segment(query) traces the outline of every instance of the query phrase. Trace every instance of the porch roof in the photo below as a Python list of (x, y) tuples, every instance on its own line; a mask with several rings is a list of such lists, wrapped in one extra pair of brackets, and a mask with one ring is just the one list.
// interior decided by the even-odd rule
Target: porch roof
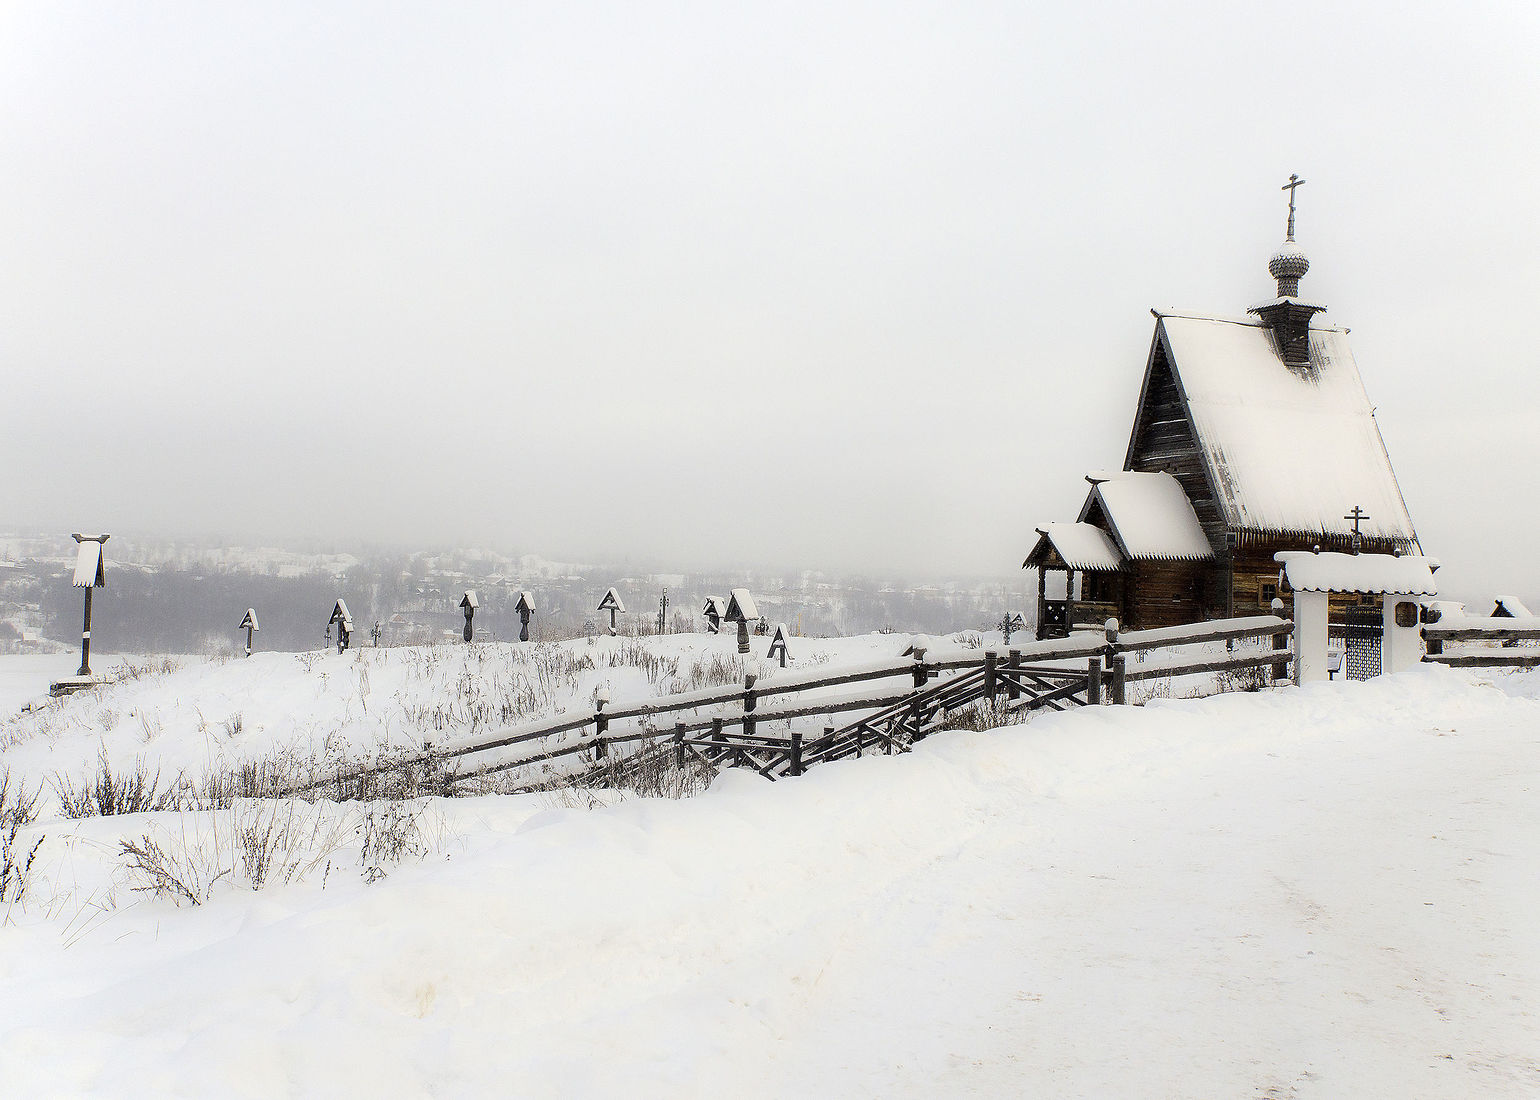
[(1050, 547), (1069, 569), (1095, 572), (1100, 571), (1116, 571), (1122, 568), (1124, 557), (1110, 535), (1100, 528), (1088, 523), (1055, 522), (1036, 529), (1041, 537), (1023, 564), (1023, 568), (1039, 567), (1043, 565)]

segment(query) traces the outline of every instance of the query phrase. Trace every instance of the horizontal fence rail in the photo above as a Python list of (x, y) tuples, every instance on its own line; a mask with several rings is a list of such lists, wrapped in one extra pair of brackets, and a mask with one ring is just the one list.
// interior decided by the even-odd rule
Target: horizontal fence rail
[[(811, 670), (761, 683), (752, 673), (741, 683), (610, 705), (602, 695), (592, 711), (558, 715), (430, 745), (410, 757), (318, 775), (291, 790), (298, 792), (335, 784), (341, 787), (379, 773), (414, 768), (436, 776), (444, 789), (509, 771), (573, 757), (584, 758), (574, 777), (614, 777), (630, 766), (655, 762), (669, 753), (680, 767), (693, 760), (702, 767), (747, 766), (770, 778), (801, 774), (812, 765), (876, 752), (895, 753), (946, 727), (959, 710), (983, 703), (1005, 714), (1127, 702), (1127, 683), (1235, 670), (1266, 669), (1274, 682), (1288, 677), (1293, 622), (1270, 615), (1183, 626), (1121, 633), (1111, 621), (1103, 633), (1029, 642), (1007, 650), (964, 651), (935, 655), (918, 643), (908, 656), (874, 660), (830, 670)], [(766, 733), (763, 724), (859, 712), (859, 716), (841, 727), (827, 722), (820, 733)], [(1225, 642), (1227, 652), (1142, 659), (1151, 650)], [(1228, 651), (1240, 640), (1271, 642), (1271, 649), (1249, 652)], [(836, 694), (806, 695), (854, 685), (860, 687)], [(880, 682), (901, 678), (909, 683), (884, 687)], [(654, 723), (663, 716), (674, 716), (672, 725)]]
[[(1458, 617), (1425, 624), (1422, 631), (1426, 646), (1425, 661), (1454, 667), (1533, 668), (1540, 667), (1540, 650), (1533, 645), (1540, 642), (1540, 617), (1476, 618)], [(1497, 642), (1502, 648), (1470, 647), (1468, 643)], [(1446, 642), (1464, 646), (1453, 652), (1445, 652)]]

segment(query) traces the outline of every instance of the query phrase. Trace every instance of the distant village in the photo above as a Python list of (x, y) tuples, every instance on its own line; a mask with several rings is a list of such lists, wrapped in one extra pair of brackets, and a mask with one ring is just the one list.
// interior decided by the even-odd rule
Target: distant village
[[(1033, 622), (1036, 605), (1029, 578), (912, 580), (900, 577), (834, 576), (816, 572), (647, 573), (484, 551), (320, 553), (114, 536), (105, 546), (111, 578), (98, 595), (94, 646), (98, 652), (216, 653), (237, 648), (244, 637), (237, 628), (247, 606), (259, 610), (261, 648), (300, 651), (327, 645), (329, 612), (339, 597), (352, 609), (360, 644), (411, 645), (460, 640), (464, 620), (459, 605), (466, 589), (477, 592), (476, 640), (517, 640), (521, 621), (513, 609), (522, 590), (532, 593), (537, 611), (529, 623), (532, 640), (556, 641), (608, 629), (608, 618), (596, 609), (607, 588), (616, 587), (628, 609), (616, 622), (621, 634), (675, 633), (705, 629), (705, 602), (744, 585), (751, 589), (768, 631), (783, 622), (794, 636), (838, 636), (886, 630), (939, 633), (990, 629), (1009, 611)], [(77, 547), (68, 534), (0, 534), (0, 653), (55, 651), (79, 645), (80, 595), (71, 582)]]

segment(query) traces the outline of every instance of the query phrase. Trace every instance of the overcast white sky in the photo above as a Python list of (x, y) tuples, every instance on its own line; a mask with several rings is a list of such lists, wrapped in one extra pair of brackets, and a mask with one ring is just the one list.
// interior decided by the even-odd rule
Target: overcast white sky
[(1010, 574), (1043, 519), (1073, 518), (1088, 470), (1121, 462), (1157, 306), (1236, 314), (1273, 291), (1264, 264), (1284, 233), (1283, 179), (1301, 173), (1299, 237), (1314, 265), (1302, 289), (1353, 331), (1354, 349), (1425, 548), (1446, 560), (1446, 591), (1540, 593), (1540, 393), (1535, 332), (1540, 17), (1536, 4), (1180, 4), (198, 4), (6, 4), (0, 8), (0, 428), (0, 525), (281, 542), (483, 544), (555, 557)]

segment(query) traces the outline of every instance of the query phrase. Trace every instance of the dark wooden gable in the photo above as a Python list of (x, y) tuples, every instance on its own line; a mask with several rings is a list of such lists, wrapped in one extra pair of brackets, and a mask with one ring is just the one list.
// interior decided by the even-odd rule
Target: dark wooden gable
[(1218, 506), (1179, 379), (1171, 364), (1171, 356), (1158, 319), (1123, 468), (1141, 472), (1167, 472), (1178, 480), (1217, 555), (1226, 547), (1226, 525)]

